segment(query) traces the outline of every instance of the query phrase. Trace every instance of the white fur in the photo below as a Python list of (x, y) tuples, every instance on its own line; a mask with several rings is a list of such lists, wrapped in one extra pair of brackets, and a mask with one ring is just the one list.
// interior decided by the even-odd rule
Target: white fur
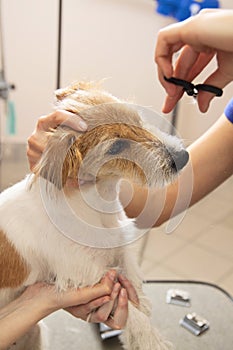
[[(88, 182), (96, 173), (91, 173), (95, 159), (101, 160), (102, 155), (98, 153), (94, 154), (87, 166), (88, 171), (84, 178), (87, 182), (78, 189), (65, 186), (64, 190), (58, 190), (59, 186), (53, 185), (61, 182), (57, 177), (59, 172), (54, 171), (58, 163), (62, 167), (63, 161), (62, 150), (68, 151), (63, 147), (70, 139), (69, 131), (60, 131), (61, 139), (54, 142), (43, 157), (42, 164), (44, 171), (40, 177), (30, 176), (3, 192), (0, 196), (0, 228), (26, 262), (31, 272), (21, 286), (15, 289), (0, 289), (0, 307), (14, 299), (25, 287), (38, 281), (43, 281), (56, 284), (57, 290), (65, 290), (69, 287), (76, 287), (88, 286), (96, 284), (110, 268), (115, 268), (126, 276), (132, 283), (138, 295), (140, 303), (139, 309), (129, 302), (129, 313), (127, 323), (121, 339), (126, 350), (165, 350), (171, 347), (170, 343), (164, 341), (153, 327), (150, 320), (151, 307), (142, 290), (142, 279), (136, 262), (127, 244), (140, 237), (144, 233), (135, 226), (134, 220), (127, 218), (119, 199), (117, 185), (121, 177), (118, 173), (111, 172), (112, 176), (100, 178), (98, 182), (98, 192), (94, 183)], [(156, 153), (155, 146), (151, 147), (152, 151), (141, 154), (141, 166), (149, 171), (149, 184), (163, 184), (166, 174), (168, 182), (175, 174), (171, 165), (169, 152), (164, 152), (164, 144), (172, 151), (180, 151), (182, 147), (178, 139), (165, 136), (156, 129), (152, 132), (159, 133), (161, 152)], [(41, 339), (36, 326), (11, 349), (18, 350), (42, 350)], [(121, 122), (120, 117), (124, 120), (121, 106), (114, 107), (107, 105), (100, 108), (99, 117), (104, 116), (103, 111), (110, 108), (110, 112), (117, 110), (118, 114), (112, 114), (113, 121)], [(139, 153), (146, 151), (141, 147)], [(105, 199), (101, 198), (100, 193), (104, 194)], [(106, 154), (104, 146), (102, 152)]]
[[(131, 303), (129, 310), (129, 315), (126, 327), (122, 337), (125, 349), (138, 350), (158, 350), (167, 349), (168, 344), (161, 339), (156, 330), (153, 330), (148, 316), (150, 308), (147, 300), (142, 292), (141, 279), (137, 266), (127, 246), (115, 248), (98, 249), (79, 244), (68, 238), (56, 228), (47, 213), (41, 197), (41, 190), (44, 180), (38, 181), (29, 188), (28, 183), (29, 179), (27, 178), (3, 192), (0, 197), (0, 227), (29, 265), (31, 272), (23, 285), (26, 286), (37, 281), (55, 282), (58, 289), (65, 289), (69, 286), (74, 287), (93, 285), (101, 279), (105, 271), (113, 267), (124, 273), (132, 282), (137, 291), (140, 301), (140, 310), (135, 308)], [(79, 216), (84, 220), (96, 226), (106, 228), (118, 225), (124, 231), (125, 226), (128, 230), (136, 230), (135, 223), (127, 218), (118, 199), (115, 204), (118, 208), (118, 212), (105, 217), (104, 213), (96, 211), (85, 202), (79, 190), (75, 190), (68, 200), (73, 212), (77, 211)], [(40, 339), (32, 348), (29, 344), (27, 334), (25, 341), (21, 340), (17, 346), (17, 350), (40, 349)], [(62, 215), (63, 206), (59, 207), (59, 196), (63, 196), (63, 191), (58, 191), (55, 207), (58, 215)], [(15, 295), (9, 290), (3, 290), (0, 294), (0, 299), (3, 295), (6, 303)], [(92, 185), (87, 185), (81, 189), (85, 192), (92, 191)], [(93, 201), (99, 201), (94, 191), (92, 197)], [(69, 226), (69, 222), (64, 223)], [(76, 226), (77, 233), (79, 228)]]

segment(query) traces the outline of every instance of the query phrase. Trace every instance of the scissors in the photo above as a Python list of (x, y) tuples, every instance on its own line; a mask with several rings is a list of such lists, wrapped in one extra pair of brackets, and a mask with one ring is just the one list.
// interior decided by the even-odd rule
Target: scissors
[(195, 85), (192, 83), (185, 80), (173, 77), (169, 78), (168, 78), (164, 76), (165, 81), (183, 87), (183, 89), (189, 96), (193, 96), (195, 99), (200, 91), (206, 91), (214, 94), (219, 97), (222, 96), (223, 92), (223, 90), (217, 87), (211, 85), (205, 84), (199, 84)]

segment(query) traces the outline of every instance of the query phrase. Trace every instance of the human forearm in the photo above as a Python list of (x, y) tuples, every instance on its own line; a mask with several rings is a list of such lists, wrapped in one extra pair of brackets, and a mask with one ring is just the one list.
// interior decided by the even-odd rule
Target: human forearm
[(166, 193), (166, 198), (164, 208), (160, 216), (155, 224), (156, 227), (170, 218), (170, 217), (178, 214), (199, 201), (215, 189), (233, 174), (233, 162), (232, 158), (233, 140), (233, 124), (228, 121), (224, 115), (208, 130), (208, 131), (188, 148), (190, 159), (189, 165), (183, 171), (176, 182), (168, 187)]
[[(191, 145), (188, 149), (190, 156), (190, 160), (187, 166), (183, 170), (175, 182), (162, 190), (149, 190), (141, 188), (136, 188), (133, 195), (132, 199), (126, 208), (127, 214), (131, 217), (138, 217), (139, 223), (142, 227), (149, 226), (147, 227), (158, 226), (168, 220), (171, 216), (175, 216), (197, 202), (217, 187), (233, 174), (233, 124), (223, 114), (216, 123), (201, 137)], [(140, 218), (140, 214), (144, 209), (144, 213)], [(126, 189), (124, 189), (124, 196), (126, 193)], [(125, 198), (121, 199), (124, 203)]]
[(40, 320), (48, 315), (51, 311), (49, 306), (46, 302), (42, 303), (36, 298), (28, 298), (20, 297), (12, 302), (2, 309), (0, 311), (0, 350), (5, 349), (30, 330), (30, 328), (34, 325)]
[[(87, 287), (78, 289), (74, 288), (71, 288), (63, 292), (58, 292), (55, 285), (52, 285), (44, 283), (38, 283), (30, 286), (16, 299), (1, 309), (0, 310), (0, 350), (4, 349), (20, 338), (22, 336), (27, 333), (28, 330), (40, 320), (55, 311), (62, 308), (81, 305), (86, 313), (89, 308), (87, 303), (93, 300), (97, 300), (102, 298), (102, 302), (111, 293), (113, 285), (113, 279), (116, 275), (114, 271), (113, 272), (109, 271), (103, 278), (101, 282), (92, 287)], [(77, 317), (80, 315), (77, 312)]]
[(226, 180), (229, 176), (233, 175), (233, 124), (229, 122), (227, 118), (223, 115), (213, 126), (213, 127), (191, 146), (189, 150), (192, 161), (194, 174), (194, 184), (191, 204), (195, 203), (213, 190)]

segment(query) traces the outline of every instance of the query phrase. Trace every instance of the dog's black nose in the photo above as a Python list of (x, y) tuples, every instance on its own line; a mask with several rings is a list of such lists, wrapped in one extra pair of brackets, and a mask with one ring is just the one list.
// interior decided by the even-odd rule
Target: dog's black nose
[(182, 169), (187, 163), (189, 159), (189, 154), (186, 150), (182, 149), (181, 151), (172, 152), (171, 154), (172, 160), (172, 165), (171, 163), (172, 168), (178, 171)]

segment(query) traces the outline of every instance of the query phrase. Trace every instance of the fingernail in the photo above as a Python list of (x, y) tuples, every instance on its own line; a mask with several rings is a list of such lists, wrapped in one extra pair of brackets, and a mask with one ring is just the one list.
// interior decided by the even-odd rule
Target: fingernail
[(114, 286), (113, 290), (114, 292), (118, 292), (120, 287), (120, 284), (118, 283), (117, 282)]
[(109, 278), (113, 281), (115, 281), (116, 276), (116, 272), (114, 271), (109, 271), (108, 274)]
[(79, 127), (82, 131), (86, 131), (87, 129), (87, 124), (82, 120), (80, 120), (79, 123)]
[(120, 292), (120, 295), (125, 298), (127, 294), (126, 295), (126, 291), (123, 287)]

